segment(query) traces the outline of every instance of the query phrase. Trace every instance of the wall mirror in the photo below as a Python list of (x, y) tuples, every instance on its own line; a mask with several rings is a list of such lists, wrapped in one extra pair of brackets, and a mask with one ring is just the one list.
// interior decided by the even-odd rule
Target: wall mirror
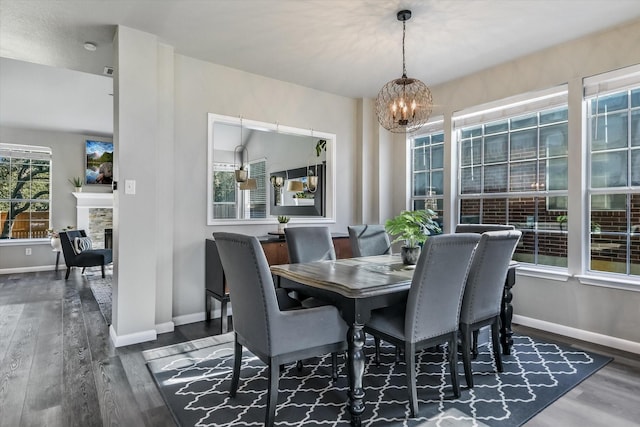
[[(277, 222), (277, 216), (284, 215), (292, 217), (293, 222), (335, 222), (335, 150), (335, 134), (215, 114), (208, 114), (207, 225), (236, 224), (272, 224)], [(247, 171), (236, 174), (238, 170)]]

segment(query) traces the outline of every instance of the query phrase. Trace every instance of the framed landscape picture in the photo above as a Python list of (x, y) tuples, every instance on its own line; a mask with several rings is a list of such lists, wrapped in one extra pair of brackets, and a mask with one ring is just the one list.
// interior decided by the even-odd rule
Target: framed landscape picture
[(111, 185), (113, 182), (113, 143), (100, 141), (86, 140), (86, 165), (85, 180), (86, 184), (102, 184)]

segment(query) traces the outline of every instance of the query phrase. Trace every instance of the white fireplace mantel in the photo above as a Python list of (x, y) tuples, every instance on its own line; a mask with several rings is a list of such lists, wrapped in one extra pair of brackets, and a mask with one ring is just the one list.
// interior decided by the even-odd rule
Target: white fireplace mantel
[(76, 228), (85, 230), (89, 229), (89, 209), (99, 208), (108, 209), (113, 209), (113, 193), (96, 193), (75, 192), (71, 193), (76, 197), (77, 201), (76, 203), (77, 215)]

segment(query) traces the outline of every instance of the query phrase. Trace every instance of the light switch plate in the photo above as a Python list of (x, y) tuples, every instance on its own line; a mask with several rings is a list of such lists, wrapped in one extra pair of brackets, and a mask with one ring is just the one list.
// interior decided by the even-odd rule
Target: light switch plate
[(136, 181), (134, 180), (125, 180), (125, 194), (131, 195), (135, 195), (136, 191)]

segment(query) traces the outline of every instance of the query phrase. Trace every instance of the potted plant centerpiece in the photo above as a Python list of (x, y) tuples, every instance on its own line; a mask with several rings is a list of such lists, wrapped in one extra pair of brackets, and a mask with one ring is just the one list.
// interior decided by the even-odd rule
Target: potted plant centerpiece
[(290, 218), (286, 216), (279, 216), (277, 217), (278, 221), (278, 233), (283, 234), (284, 234), (284, 229), (285, 229), (288, 222), (289, 222)]
[(442, 232), (439, 226), (433, 219), (438, 217), (435, 212), (429, 209), (424, 210), (404, 211), (394, 218), (386, 221), (385, 226), (386, 231), (395, 238), (392, 243), (403, 241), (405, 242), (401, 249), (401, 256), (404, 264), (409, 265), (415, 265), (419, 258), (421, 250), (421, 246), (431, 234)]

